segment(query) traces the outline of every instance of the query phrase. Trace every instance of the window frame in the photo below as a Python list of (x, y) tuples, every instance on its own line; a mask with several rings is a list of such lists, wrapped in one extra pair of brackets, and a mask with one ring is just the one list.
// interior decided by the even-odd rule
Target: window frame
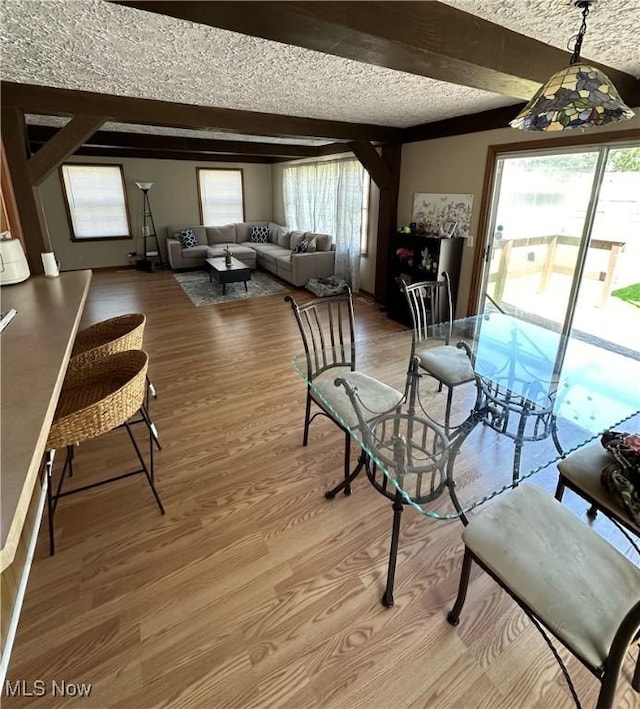
[(246, 206), (245, 193), (244, 168), (214, 167), (196, 167), (196, 177), (198, 200), (198, 204), (200, 220), (200, 224), (208, 226), (223, 226), (225, 225), (209, 225), (205, 224), (204, 213), (204, 207), (202, 197), (200, 174), (201, 171), (210, 172), (231, 171), (240, 173), (242, 208), (242, 222), (246, 221)]
[(371, 175), (365, 167), (364, 174), (364, 182), (366, 186), (363, 183), (362, 217), (361, 251), (361, 256), (368, 256), (369, 252), (369, 235), (371, 204)]
[[(104, 241), (114, 241), (131, 240), (135, 237), (133, 237), (123, 165), (119, 163), (96, 163), (74, 162), (65, 162), (60, 165), (58, 169), (70, 233), (70, 238), (73, 243), (90, 243)], [(128, 231), (128, 235), (123, 235), (91, 237), (78, 236), (75, 231), (72, 216), (63, 170), (66, 167), (98, 167), (119, 168), (122, 188), (123, 203), (126, 219)]]

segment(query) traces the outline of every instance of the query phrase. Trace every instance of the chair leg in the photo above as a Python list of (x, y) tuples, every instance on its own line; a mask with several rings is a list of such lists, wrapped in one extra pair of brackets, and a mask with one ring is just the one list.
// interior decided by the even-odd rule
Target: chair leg
[(564, 494), (565, 486), (563, 478), (561, 474), (559, 475), (555, 494), (555, 499), (561, 502)]
[(148, 375), (146, 375), (146, 386), (147, 384), (146, 393), (146, 399), (145, 404), (148, 409), (149, 399), (149, 395), (155, 399), (157, 398), (156, 390)]
[(45, 473), (47, 485), (47, 497), (48, 519), (49, 544), (50, 548), (50, 554), (52, 557), (55, 553), (55, 546), (53, 520), (53, 516), (54, 512), (53, 507), (52, 484), (52, 473), (53, 461), (55, 450), (49, 450), (46, 452), (45, 465)]
[(153, 458), (150, 462), (151, 475), (148, 469), (135, 438), (132, 433), (130, 424), (126, 421), (124, 425), (135, 449), (136, 453), (146, 477), (160, 511), (164, 515), (165, 511), (157, 492), (153, 481), (154, 477), (153, 468)]
[(309, 390), (307, 390), (306, 408), (305, 415), (304, 429), (303, 438), (303, 446), (307, 446), (308, 440), (310, 420), (311, 398)]
[(449, 438), (450, 428), (450, 420), (452, 403), (453, 391), (453, 387), (449, 386), (448, 389), (446, 406), (444, 423), (445, 435)]
[(387, 579), (386, 588), (381, 600), (382, 605), (386, 607), (392, 607), (394, 603), (393, 591), (394, 587), (396, 564), (400, 530), (401, 516), (404, 506), (402, 503), (402, 497), (399, 491), (396, 491), (396, 495), (392, 507), (394, 513), (393, 516), (392, 535), (388, 566)]
[(346, 492), (347, 485), (350, 491), (350, 485), (359, 474), (368, 464), (368, 459), (367, 454), (363, 451), (361, 451), (357, 464), (354, 470), (349, 474), (337, 485), (333, 488), (325, 492), (325, 498), (329, 499), (333, 499), (341, 490), (345, 490), (345, 494), (351, 494)]
[[(622, 666), (624, 658), (620, 658), (617, 662), (612, 663), (614, 667), (607, 667), (601, 681), (601, 686), (596, 705), (596, 709), (613, 709), (614, 705), (616, 688), (619, 676)], [(637, 673), (637, 666), (634, 675), (634, 680)], [(637, 691), (636, 686), (632, 688)]]
[(158, 433), (155, 424), (152, 420), (148, 411), (148, 407), (144, 404), (141, 408), (141, 413), (142, 417), (146, 424), (149, 430), (156, 447), (159, 451), (163, 449), (159, 441)]
[(458, 593), (453, 609), (447, 615), (447, 620), (451, 625), (456, 626), (459, 624), (459, 619), (460, 613), (465, 602), (470, 575), (472, 559), (471, 554), (466, 546), (465, 549)]
[(343, 466), (345, 486), (344, 487), (344, 494), (348, 496), (351, 494), (350, 465), (350, 461), (351, 443), (350, 434), (346, 431), (345, 436), (344, 466)]
[(639, 642), (638, 651), (638, 656), (636, 662), (634, 673), (631, 684), (633, 689), (640, 694), (640, 644)]

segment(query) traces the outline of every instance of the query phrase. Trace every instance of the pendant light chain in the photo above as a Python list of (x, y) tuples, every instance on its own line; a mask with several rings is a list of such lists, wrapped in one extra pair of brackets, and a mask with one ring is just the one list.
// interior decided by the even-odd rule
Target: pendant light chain
[(590, 11), (590, 2), (586, 0), (583, 2), (576, 2), (577, 7), (582, 7), (582, 23), (578, 32), (570, 61), (571, 66), (580, 62), (580, 55), (584, 36), (586, 33), (587, 28), (586, 21)]

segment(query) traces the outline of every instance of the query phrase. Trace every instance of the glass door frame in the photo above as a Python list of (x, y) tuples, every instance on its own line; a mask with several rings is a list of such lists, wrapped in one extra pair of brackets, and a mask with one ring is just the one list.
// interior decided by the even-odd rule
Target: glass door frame
[[(467, 311), (469, 315), (477, 314), (480, 310), (485, 271), (490, 255), (490, 239), (492, 239), (491, 222), (497, 197), (495, 187), (497, 183), (498, 174), (498, 159), (510, 154), (537, 155), (546, 152), (561, 152), (565, 147), (568, 152), (573, 152), (572, 148), (579, 149), (611, 147), (620, 148), (626, 143), (636, 143), (640, 138), (640, 129), (635, 128), (626, 130), (603, 132), (599, 134), (586, 134), (562, 136), (539, 140), (488, 146), (479, 221), (477, 232), (477, 243), (474, 254)], [(572, 294), (573, 302), (570, 313), (573, 313), (578, 286)], [(585, 226), (590, 229), (593, 217), (593, 213)], [(604, 169), (605, 160), (601, 159), (600, 170)], [(591, 211), (596, 207), (590, 203)], [(591, 200), (595, 199), (592, 192)], [(581, 246), (586, 250), (586, 244)]]

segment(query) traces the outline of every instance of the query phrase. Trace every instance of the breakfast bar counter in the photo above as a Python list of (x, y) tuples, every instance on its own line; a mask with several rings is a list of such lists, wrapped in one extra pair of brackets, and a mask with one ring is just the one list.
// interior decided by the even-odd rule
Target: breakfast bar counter
[(93, 274), (90, 270), (62, 273), (58, 278), (33, 277), (20, 284), (3, 287), (0, 295), (3, 313), (13, 308), (18, 312), (0, 335), (1, 375), (0, 403), (1, 407), (0, 438), (0, 523), (1, 535), (0, 568), (2, 572), (2, 666), (6, 670), (6, 657), (12, 631), (9, 625), (15, 625), (24, 588), (42, 511), (44, 492), (38, 482), (38, 475), (47, 439)]

